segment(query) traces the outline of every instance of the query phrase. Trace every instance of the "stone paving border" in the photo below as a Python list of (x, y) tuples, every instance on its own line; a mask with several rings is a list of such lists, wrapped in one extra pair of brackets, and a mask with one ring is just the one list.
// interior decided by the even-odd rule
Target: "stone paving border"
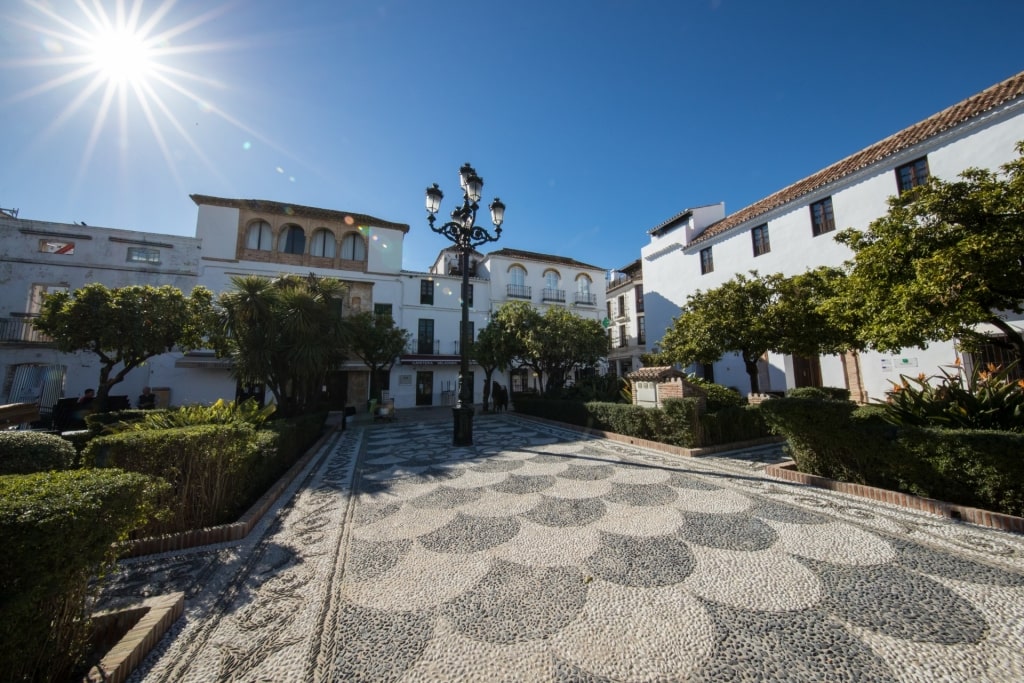
[(1024, 533), (1024, 518), (946, 502), (870, 486), (838, 481), (797, 471), (795, 462), (789, 461), (783, 463), (767, 465), (766, 475), (791, 482), (826, 489), (929, 513), (939, 516), (1001, 530), (1018, 533)]
[(94, 616), (95, 620), (115, 622), (120, 619), (136, 618), (137, 622), (115, 645), (89, 673), (87, 678), (89, 682), (122, 683), (184, 612), (184, 593), (179, 592), (149, 599), (137, 607)]

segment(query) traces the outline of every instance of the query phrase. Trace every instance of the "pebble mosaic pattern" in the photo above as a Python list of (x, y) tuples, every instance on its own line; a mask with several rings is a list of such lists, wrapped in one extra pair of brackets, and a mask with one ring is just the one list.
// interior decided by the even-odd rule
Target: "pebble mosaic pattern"
[[(413, 681), (1024, 681), (1024, 538), (765, 480), (754, 465), (777, 457), (771, 450), (686, 460), (505, 416), (476, 420), (473, 448), (451, 448), (449, 423), (399, 424), (352, 430), (331, 441), (293, 497), (249, 548), (205, 550), (191, 562), (167, 557), (126, 567), (125, 576), (182, 563), (177, 579), (199, 581), (184, 625), (178, 625), (136, 675), (134, 680)], [(139, 590), (140, 583), (125, 578), (121, 588)], [(173, 576), (160, 574), (164, 587), (175, 585)]]

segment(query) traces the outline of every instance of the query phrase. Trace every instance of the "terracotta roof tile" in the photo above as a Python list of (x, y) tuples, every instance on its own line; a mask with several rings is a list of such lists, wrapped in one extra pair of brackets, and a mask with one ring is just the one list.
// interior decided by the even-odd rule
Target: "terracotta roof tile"
[(193, 194), (189, 197), (198, 205), (205, 205), (244, 209), (256, 212), (289, 215), (300, 217), (329, 220), (344, 221), (350, 219), (358, 225), (366, 225), (400, 230), (404, 233), (409, 233), (410, 225), (380, 219), (369, 215), (283, 203), (267, 200), (221, 198), (197, 194)]
[(784, 205), (823, 186), (840, 179), (943, 132), (1024, 95), (1024, 71), (995, 85), (886, 138), (750, 205), (713, 224), (692, 240), (691, 245), (705, 241), (734, 227)]

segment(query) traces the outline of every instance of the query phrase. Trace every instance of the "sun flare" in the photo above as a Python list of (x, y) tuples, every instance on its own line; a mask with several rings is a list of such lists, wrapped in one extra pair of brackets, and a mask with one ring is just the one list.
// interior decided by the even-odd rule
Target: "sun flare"
[(139, 86), (146, 83), (155, 70), (155, 51), (142, 34), (124, 26), (115, 26), (96, 32), (88, 48), (92, 63), (98, 74), (112, 84)]

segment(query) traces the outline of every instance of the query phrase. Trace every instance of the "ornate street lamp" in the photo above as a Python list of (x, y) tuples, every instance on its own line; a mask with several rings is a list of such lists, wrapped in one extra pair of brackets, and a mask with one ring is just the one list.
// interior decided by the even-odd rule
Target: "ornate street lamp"
[(435, 232), (443, 235), (455, 244), (459, 255), (462, 278), (461, 298), (460, 361), (458, 400), (453, 410), (454, 422), (453, 446), (472, 446), (472, 421), (474, 410), (472, 403), (473, 388), (468, 381), (471, 340), (469, 334), (469, 257), (474, 248), (485, 243), (498, 240), (501, 234), (505, 206), (496, 196), (489, 206), (492, 221), (495, 227), (495, 234), (491, 235), (486, 229), (476, 226), (475, 222), (484, 182), (470, 164), (466, 163), (460, 168), (459, 175), (460, 184), (463, 194), (463, 204), (451, 212), (451, 221), (435, 227), (435, 215), (439, 210), (443, 194), (436, 182), (426, 190), (426, 208), (431, 229)]

